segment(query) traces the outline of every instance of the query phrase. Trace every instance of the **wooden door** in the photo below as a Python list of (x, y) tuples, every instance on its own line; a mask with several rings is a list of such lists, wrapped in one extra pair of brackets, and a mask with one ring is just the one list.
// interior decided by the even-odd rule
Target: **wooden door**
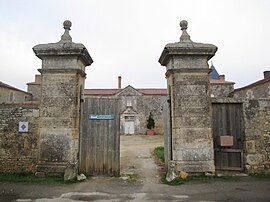
[(134, 134), (134, 124), (135, 126), (134, 122), (135, 121), (125, 121), (125, 134)]
[[(244, 134), (243, 113), (242, 104), (234, 103), (236, 104), (228, 103), (216, 103), (212, 104), (213, 114), (213, 133), (214, 145), (215, 163), (216, 169), (225, 170), (243, 170), (243, 150)], [(222, 146), (221, 141), (222, 137), (219, 136), (232, 136), (232, 146)]]
[(118, 99), (104, 98), (86, 98), (83, 105), (82, 120), (81, 126), (82, 128), (80, 138), (80, 161), (79, 172), (88, 175), (99, 175), (118, 176), (120, 172), (120, 117), (119, 115), (120, 103)]

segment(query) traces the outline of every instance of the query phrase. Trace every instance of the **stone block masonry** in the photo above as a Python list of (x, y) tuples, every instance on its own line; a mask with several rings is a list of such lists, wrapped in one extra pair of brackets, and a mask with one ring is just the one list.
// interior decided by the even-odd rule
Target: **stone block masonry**
[[(38, 142), (39, 138), (38, 129), (39, 108), (37, 103), (25, 102), (20, 103), (0, 103), (0, 163), (0, 172), (35, 172), (38, 158)], [(28, 122), (28, 132), (19, 132), (19, 122)]]
[(270, 108), (270, 82), (269, 77), (262, 80), (252, 85), (235, 90), (233, 94), (233, 99), (241, 99), (243, 103), (244, 116), (245, 126), (245, 157), (244, 161), (246, 172), (251, 173), (270, 172)]
[(171, 117), (171, 131), (169, 135), (172, 149), (171, 159), (168, 160), (169, 164), (168, 173), (173, 172), (178, 172), (183, 171), (191, 173), (215, 172), (212, 130), (212, 123), (209, 74), (210, 70), (207, 61), (214, 55), (217, 50), (216, 46), (209, 44), (196, 43), (191, 41), (190, 37), (186, 31), (187, 25), (187, 21), (181, 21), (180, 23), (182, 34), (180, 38), (180, 42), (170, 43), (166, 45), (160, 57), (159, 61), (161, 65), (166, 66), (167, 71), (166, 74), (168, 87)]
[[(41, 74), (41, 78), (40, 115), (39, 133), (40, 137), (39, 159), (37, 167), (37, 174), (42, 175), (49, 175), (62, 174), (68, 165), (76, 165), (78, 164), (80, 128), (81, 96), (83, 94), (85, 75), (85, 66), (91, 65), (93, 61), (84, 45), (72, 42), (72, 37), (68, 34), (72, 23), (68, 20), (63, 23), (65, 31), (60, 41), (56, 43), (42, 44), (36, 45), (33, 49), (37, 57), (39, 57), (42, 61), (42, 69), (39, 70)], [(74, 172), (77, 173), (76, 166), (75, 166)]]

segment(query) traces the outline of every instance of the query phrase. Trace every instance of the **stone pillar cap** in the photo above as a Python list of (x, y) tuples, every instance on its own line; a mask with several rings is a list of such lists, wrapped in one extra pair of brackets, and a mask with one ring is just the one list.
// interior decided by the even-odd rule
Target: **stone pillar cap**
[(188, 23), (185, 19), (180, 22), (181, 31), (182, 29), (182, 34), (180, 37), (180, 41), (178, 42), (172, 43), (168, 43), (165, 47), (159, 59), (159, 63), (164, 66), (166, 66), (168, 61), (171, 56), (180, 55), (184, 56), (191, 55), (202, 55), (200, 56), (206, 55), (208, 60), (214, 56), (218, 48), (214, 45), (210, 44), (198, 43), (191, 41), (189, 34), (187, 32)]
[(86, 66), (90, 65), (94, 62), (93, 61), (89, 53), (84, 45), (80, 43), (76, 43), (72, 42), (72, 38), (69, 33), (70, 29), (72, 25), (71, 21), (67, 20), (66, 19), (63, 23), (64, 31), (65, 29), (63, 36), (62, 34), (61, 39), (60, 41), (56, 43), (40, 44), (33, 47), (33, 50), (38, 58), (42, 59), (46, 56), (69, 56), (76, 55), (80, 57)]

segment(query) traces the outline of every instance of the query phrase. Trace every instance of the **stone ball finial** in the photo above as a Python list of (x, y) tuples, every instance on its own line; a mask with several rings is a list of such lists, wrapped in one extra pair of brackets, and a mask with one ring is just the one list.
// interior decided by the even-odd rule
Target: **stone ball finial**
[(63, 26), (65, 30), (64, 33), (61, 37), (60, 43), (63, 43), (72, 42), (72, 38), (69, 33), (70, 29), (70, 28), (72, 25), (71, 21), (67, 20), (66, 19), (63, 23)]
[(66, 29), (70, 30), (70, 28), (72, 25), (71, 21), (67, 20), (66, 19), (63, 23), (64, 28), (66, 31)]
[(188, 22), (186, 20), (182, 20), (180, 23), (181, 30), (186, 30), (188, 25)]
[(180, 23), (181, 31), (182, 29), (182, 34), (180, 38), (180, 42), (192, 42), (190, 39), (190, 37), (186, 30), (187, 30), (188, 22), (186, 20), (182, 20)]

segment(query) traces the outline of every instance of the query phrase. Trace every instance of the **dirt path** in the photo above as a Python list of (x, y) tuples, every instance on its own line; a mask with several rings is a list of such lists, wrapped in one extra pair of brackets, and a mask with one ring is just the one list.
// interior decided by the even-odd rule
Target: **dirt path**
[(163, 136), (159, 135), (151, 136), (139, 135), (135, 135), (129, 136), (123, 135), (125, 136), (121, 136), (121, 146), (120, 144), (121, 151), (120, 155), (121, 159), (120, 166), (121, 164), (121, 175), (124, 176), (126, 175), (137, 176), (139, 181), (143, 184), (143, 191), (149, 191), (152, 186), (150, 185), (159, 183), (159, 177), (157, 171), (158, 168), (154, 161), (153, 156), (153, 149), (159, 146), (163, 146)]

